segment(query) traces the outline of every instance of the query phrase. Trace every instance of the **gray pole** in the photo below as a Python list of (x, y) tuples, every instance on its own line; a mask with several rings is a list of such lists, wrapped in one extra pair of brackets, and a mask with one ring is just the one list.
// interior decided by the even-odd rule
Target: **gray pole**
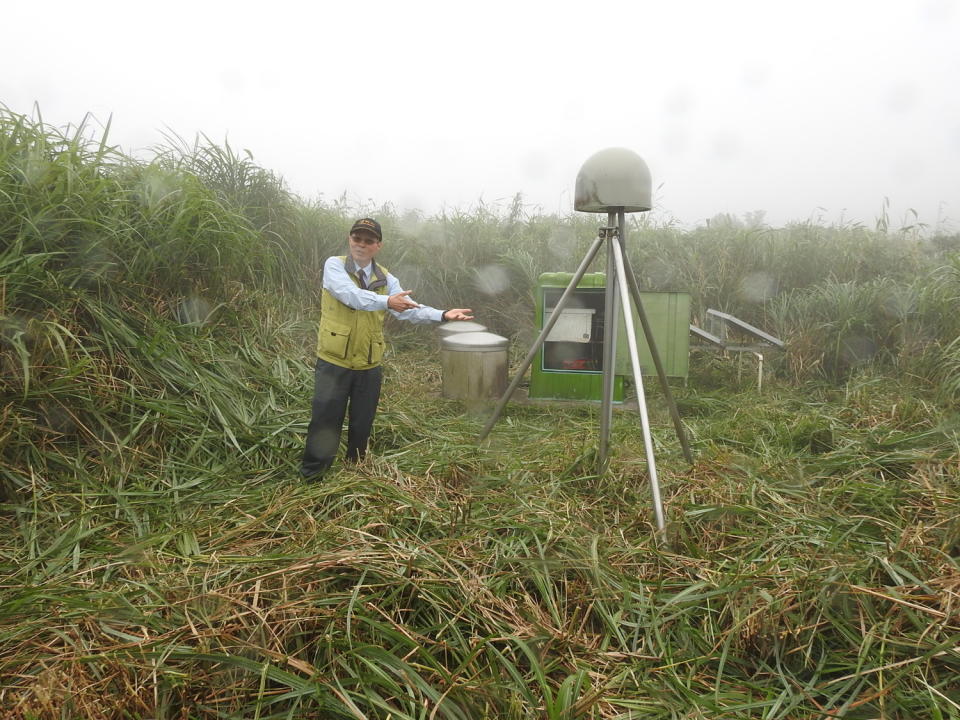
[(482, 430), (478, 440), (482, 441), (487, 437), (509, 400), (520, 383), (527, 369), (549, 333), (558, 320), (562, 310), (596, 255), (604, 239), (598, 236), (586, 254), (570, 282), (555, 306), (551, 316), (530, 349), (520, 368), (515, 375), (513, 380), (498, 402), (492, 415)]
[[(612, 421), (612, 408), (615, 380), (616, 332), (618, 321), (617, 285), (613, 280), (616, 272), (612, 247), (616, 239), (611, 237), (608, 229), (606, 242), (607, 256), (607, 266), (605, 278), (605, 289), (602, 391), (598, 453), (598, 472), (603, 473), (607, 467), (609, 443)], [(608, 212), (608, 228), (615, 226), (618, 221), (615, 212)]]

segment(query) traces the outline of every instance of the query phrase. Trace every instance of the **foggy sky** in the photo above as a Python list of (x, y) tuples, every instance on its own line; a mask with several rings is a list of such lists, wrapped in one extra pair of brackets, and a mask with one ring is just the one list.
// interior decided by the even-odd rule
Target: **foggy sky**
[(571, 213), (574, 179), (583, 161), (602, 147), (624, 146), (642, 155), (654, 176), (656, 218), (693, 226), (721, 212), (739, 216), (761, 209), (772, 226), (805, 219), (873, 225), (888, 197), (891, 228), (912, 220), (911, 208), (932, 232), (960, 230), (960, 0), (648, 2), (394, 2), (336, 3), (167, 1), (163, 3), (55, 2), (5, 6), (0, 101), (16, 113), (32, 114), (35, 102), (50, 125), (77, 124), (88, 111), (101, 125), (111, 119), (111, 139), (126, 151), (146, 155), (171, 132), (191, 140), (199, 133), (252, 153), (257, 162), (283, 176), (292, 190), (306, 199), (334, 200), (435, 211), (507, 204), (516, 192), (544, 212)]

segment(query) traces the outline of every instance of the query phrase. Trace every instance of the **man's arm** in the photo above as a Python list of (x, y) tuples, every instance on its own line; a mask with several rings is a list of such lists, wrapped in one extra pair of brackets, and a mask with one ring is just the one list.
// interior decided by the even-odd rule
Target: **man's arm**
[[(407, 320), (416, 324), (430, 322), (464, 321), (473, 319), (472, 310), (468, 308), (451, 309), (444, 311), (418, 304), (409, 297), (411, 291), (404, 291), (395, 277), (388, 273), (389, 307), (393, 315), (403, 320)], [(394, 311), (399, 308), (407, 308), (402, 311)]]
[[(420, 324), (430, 322), (442, 322), (452, 320), (473, 320), (471, 309), (452, 309), (444, 311), (418, 304), (409, 298), (410, 292), (404, 291), (395, 277), (388, 273), (387, 277), (390, 306), (392, 314), (402, 320), (409, 321), (415, 324)], [(408, 309), (398, 312), (393, 309), (395, 300), (402, 302)]]
[(408, 297), (411, 291), (404, 291), (396, 277), (388, 272), (387, 277), (388, 296), (368, 290), (361, 289), (347, 273), (342, 260), (337, 256), (331, 256), (325, 261), (323, 275), (323, 287), (333, 295), (336, 299), (349, 307), (363, 311), (389, 310), (396, 318), (416, 324), (435, 323), (447, 320), (466, 320), (473, 319), (469, 309), (453, 309), (445, 312), (432, 307), (420, 305)]
[[(388, 307), (393, 315), (399, 319), (416, 324), (436, 323), (443, 321), (443, 311), (427, 306), (418, 304), (409, 297), (411, 291), (404, 291), (396, 277), (388, 272), (387, 277), (387, 285), (390, 302)], [(392, 308), (399, 305), (395, 300), (399, 300), (401, 306), (405, 306), (409, 309), (398, 311)]]

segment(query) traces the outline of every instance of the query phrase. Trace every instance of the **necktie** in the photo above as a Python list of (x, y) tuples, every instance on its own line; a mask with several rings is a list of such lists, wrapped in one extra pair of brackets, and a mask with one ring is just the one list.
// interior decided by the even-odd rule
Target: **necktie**
[(365, 289), (367, 288), (364, 278), (365, 274), (363, 269), (357, 270), (357, 275), (359, 282), (360, 288)]

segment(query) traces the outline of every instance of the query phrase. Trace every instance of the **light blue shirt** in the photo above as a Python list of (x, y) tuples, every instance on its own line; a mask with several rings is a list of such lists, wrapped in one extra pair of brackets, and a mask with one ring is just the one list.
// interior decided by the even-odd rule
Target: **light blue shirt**
[[(339, 301), (351, 308), (364, 311), (378, 311), (387, 310), (398, 319), (416, 324), (422, 324), (442, 321), (443, 311), (426, 305), (401, 312), (397, 312), (387, 307), (388, 296), (404, 291), (399, 282), (391, 273), (387, 272), (387, 295), (382, 295), (373, 291), (361, 289), (346, 271), (343, 260), (338, 256), (331, 256), (325, 261), (323, 273), (323, 288)], [(363, 268), (365, 284), (370, 284), (371, 264)]]

